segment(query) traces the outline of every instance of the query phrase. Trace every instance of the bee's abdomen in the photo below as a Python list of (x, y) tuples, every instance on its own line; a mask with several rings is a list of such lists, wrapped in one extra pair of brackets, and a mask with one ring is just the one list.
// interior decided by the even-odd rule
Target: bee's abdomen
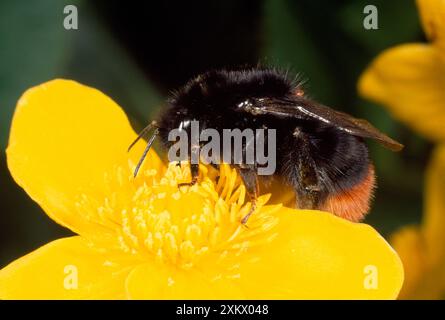
[(370, 208), (370, 204), (375, 186), (375, 176), (373, 164), (369, 164), (366, 177), (349, 189), (336, 193), (329, 194), (321, 205), (319, 209), (330, 212), (342, 218), (352, 221), (357, 222), (362, 220), (368, 212)]

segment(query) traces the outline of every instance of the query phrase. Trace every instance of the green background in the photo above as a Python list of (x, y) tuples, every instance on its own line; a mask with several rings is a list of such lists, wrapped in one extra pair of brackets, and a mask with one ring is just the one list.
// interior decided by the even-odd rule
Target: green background
[[(0, 149), (0, 267), (50, 241), (71, 233), (49, 219), (44, 213), (13, 181), (6, 166), (5, 151), (11, 119), (17, 100), (27, 88), (57, 77), (71, 78), (99, 89), (111, 97), (123, 107), (137, 130), (155, 116), (169, 91), (180, 85), (187, 79), (207, 69), (234, 66), (264, 64), (279, 66), (300, 74), (307, 80), (308, 92), (319, 101), (368, 120), (407, 146), (402, 153), (392, 153), (370, 142), (371, 155), (376, 165), (379, 186), (371, 213), (366, 220), (386, 236), (400, 226), (420, 221), (422, 209), (423, 174), (431, 151), (431, 146), (407, 128), (393, 120), (382, 107), (357, 98), (356, 79), (371, 60), (382, 50), (404, 42), (424, 41), (414, 1), (409, 0), (375, 1), (365, 0), (324, 1), (316, 0), (293, 1), (283, 0), (243, 1), (236, 0), (208, 1), (125, 2), (125, 7), (115, 1), (74, 1), (44, 0), (38, 1), (9, 0), (0, 2)], [(63, 26), (63, 7), (68, 4), (77, 4), (79, 15), (79, 30), (65, 30)], [(368, 4), (374, 4), (378, 8), (379, 30), (364, 30), (363, 25), (363, 8)]]

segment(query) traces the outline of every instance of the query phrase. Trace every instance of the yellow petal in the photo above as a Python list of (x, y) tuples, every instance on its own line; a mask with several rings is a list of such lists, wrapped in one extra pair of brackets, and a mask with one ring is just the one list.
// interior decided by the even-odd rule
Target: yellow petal
[(268, 236), (261, 241), (256, 242), (251, 238), (235, 250), (225, 250), (210, 255), (190, 270), (184, 270), (148, 265), (134, 270), (127, 280), (127, 292), (130, 298), (169, 299), (212, 299), (216, 298), (231, 299), (395, 299), (403, 283), (403, 268), (398, 256), (380, 235), (373, 229), (367, 225), (351, 223), (327, 213), (315, 211), (300, 211), (283, 208), (278, 213), (279, 223)]
[(277, 239), (262, 247), (254, 248), (249, 254), (253, 257), (241, 263), (239, 271), (240, 283), (249, 298), (285, 299), (396, 299), (403, 282), (403, 268), (399, 257), (381, 236), (369, 225), (353, 223), (337, 217), (329, 213), (316, 211), (298, 211), (284, 208), (280, 212), (280, 220), (277, 230)]
[(438, 48), (441, 55), (445, 62), (445, 0), (417, 0), (417, 5), (419, 10), (420, 16), (422, 22), (423, 28), (429, 39)]
[(419, 291), (420, 284), (425, 276), (427, 276), (427, 267), (425, 247), (425, 242), (422, 234), (418, 228), (413, 226), (409, 226), (403, 228), (395, 233), (391, 238), (391, 243), (401, 259), (404, 266), (405, 276), (405, 280), (400, 294), (398, 299), (407, 299), (414, 298), (414, 292)]
[(394, 234), (391, 241), (395, 249), (399, 254), (405, 267), (406, 279), (400, 297), (402, 299), (442, 299), (445, 292), (445, 146), (441, 145), (434, 151), (432, 159), (427, 171), (426, 179), (425, 200), (425, 212), (423, 221), (420, 227), (406, 227)]
[(93, 249), (86, 241), (79, 237), (73, 237), (56, 240), (17, 260), (0, 270), (0, 299), (115, 299), (124, 298), (125, 280), (130, 270), (124, 263), (111, 260), (111, 256)]
[(209, 270), (204, 271), (175, 269), (169, 266), (148, 264), (137, 267), (133, 270), (127, 279), (126, 285), (127, 293), (127, 298), (132, 299), (189, 299), (198, 300), (221, 299), (241, 299), (245, 298), (239, 287), (235, 284), (213, 274), (213, 277), (209, 276)]
[(371, 64), (362, 75), (358, 84), (359, 91), (362, 96), (383, 104), (395, 117), (428, 138), (435, 140), (445, 140), (445, 62), (441, 60), (438, 52), (433, 46), (418, 44), (407, 44), (390, 49), (379, 55)]
[[(78, 233), (84, 232), (89, 229), (88, 221), (76, 208), (76, 203), (84, 193), (88, 194), (92, 189), (99, 193), (106, 187), (104, 175), (123, 163), (127, 166), (128, 159), (127, 148), (136, 136), (125, 114), (117, 104), (98, 90), (67, 80), (54, 80), (30, 89), (23, 94), (19, 101), (13, 118), (7, 152), (7, 160), (9, 169), (16, 182), (57, 222)], [(156, 154), (152, 151), (146, 162), (145, 167), (158, 168), (161, 164)], [(144, 144), (140, 141), (131, 154), (134, 163), (140, 155)], [(97, 232), (97, 228), (90, 231)]]
[(422, 230), (424, 234), (429, 257), (431, 265), (442, 264), (443, 268), (443, 278), (445, 281), (445, 145), (440, 145), (434, 152), (426, 174), (425, 205), (425, 212)]
[(430, 264), (430, 256), (428, 255), (429, 249), (426, 244), (423, 232), (419, 228), (411, 227), (405, 227), (395, 233), (391, 238), (391, 242), (402, 260), (405, 270), (405, 281), (398, 299), (430, 299), (442, 299), (445, 292), (444, 274), (445, 264)]

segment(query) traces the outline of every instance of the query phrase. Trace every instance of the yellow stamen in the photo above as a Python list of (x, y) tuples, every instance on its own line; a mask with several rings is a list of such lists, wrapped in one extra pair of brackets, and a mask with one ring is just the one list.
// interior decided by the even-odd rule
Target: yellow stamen
[[(108, 193), (102, 195), (92, 192), (80, 195), (77, 204), (78, 210), (92, 222), (99, 225), (115, 238), (116, 247), (124, 252), (162, 263), (174, 264), (183, 268), (190, 268), (203, 256), (211, 252), (218, 253), (221, 260), (231, 251), (236, 255), (243, 253), (246, 249), (260, 243), (272, 241), (274, 234), (269, 232), (279, 221), (273, 214), (280, 206), (263, 207), (269, 198), (269, 194), (258, 197), (258, 208), (249, 221), (249, 228), (244, 227), (240, 222), (243, 216), (249, 211), (251, 204), (246, 201), (246, 190), (235, 170), (226, 165), (222, 165), (219, 172), (202, 166), (200, 182), (194, 186), (178, 188), (178, 183), (190, 180), (189, 166), (179, 167), (172, 163), (163, 173), (152, 170), (141, 171), (135, 180), (132, 175), (135, 165), (131, 163), (127, 166), (120, 166), (105, 176)], [(214, 179), (219, 173), (219, 179)]]

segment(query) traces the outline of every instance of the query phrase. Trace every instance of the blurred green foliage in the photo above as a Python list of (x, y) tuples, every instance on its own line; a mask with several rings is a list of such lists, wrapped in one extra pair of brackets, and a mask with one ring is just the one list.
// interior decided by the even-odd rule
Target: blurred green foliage
[[(205, 66), (230, 66), (236, 62), (253, 65), (258, 62), (278, 66), (300, 74), (307, 82), (307, 89), (310, 95), (327, 104), (368, 119), (378, 127), (407, 144), (403, 154), (394, 154), (372, 143), (370, 149), (376, 165), (379, 185), (373, 209), (367, 221), (385, 234), (402, 225), (419, 221), (422, 210), (423, 171), (429, 156), (430, 145), (391, 118), (383, 108), (359, 99), (356, 93), (356, 82), (360, 73), (375, 55), (385, 49), (403, 42), (423, 41), (414, 1), (408, 0), (379, 1), (345, 0), (334, 1), (308, 0), (295, 1), (285, 0), (249, 1), (243, 4), (235, 0), (227, 0), (216, 5), (195, 3), (185, 20), (221, 24), (221, 26), (202, 25), (203, 29), (225, 30), (230, 25), (235, 25), (223, 40), (224, 48), (198, 40), (203, 37), (199, 28), (186, 33), (197, 41), (178, 41), (181, 45), (175, 47), (176, 55), (165, 44), (175, 45), (175, 34), (163, 30), (162, 21), (182, 13), (173, 11), (177, 5), (173, 0), (169, 6), (146, 2), (143, 9), (132, 6), (124, 20), (119, 19), (121, 4), (111, 1), (62, 1), (58, 0), (24, 1), (5, 0), (0, 3), (0, 143), (2, 151), (6, 148), (9, 128), (16, 101), (27, 88), (57, 77), (71, 78), (99, 89), (110, 96), (124, 108), (137, 129), (153, 117), (160, 108), (171, 83), (154, 73), (161, 73), (168, 79), (173, 77), (171, 64), (181, 65), (181, 76), (191, 76)], [(0, 155), (0, 267), (48, 241), (71, 233), (52, 222), (13, 181), (7, 169), (5, 155), (4, 151)], [(64, 30), (63, 25), (63, 7), (67, 4), (76, 4), (79, 9), (79, 30)], [(365, 30), (363, 26), (363, 7), (368, 4), (376, 5), (379, 11), (379, 30)], [(160, 18), (152, 24), (157, 28), (145, 30), (138, 25), (137, 33), (129, 27), (145, 15), (151, 19)], [(169, 61), (140, 57), (140, 46), (146, 49), (168, 55)], [(216, 46), (206, 54), (206, 45)], [(157, 32), (159, 37), (144, 37)], [(245, 12), (253, 12), (243, 21)], [(166, 38), (166, 42), (158, 43), (158, 38)], [(230, 52), (235, 52), (239, 58), (230, 56)], [(206, 19), (202, 18), (208, 14), (216, 15)]]

